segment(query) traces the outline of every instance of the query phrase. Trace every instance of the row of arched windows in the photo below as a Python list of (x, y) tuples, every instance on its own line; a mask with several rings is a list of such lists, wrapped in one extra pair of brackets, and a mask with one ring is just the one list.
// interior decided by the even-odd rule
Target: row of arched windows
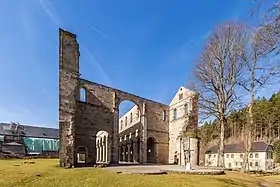
[[(130, 122), (132, 125), (133, 119), (133, 114), (131, 111), (130, 116)], [(138, 120), (140, 116), (140, 111), (141, 110), (137, 109), (137, 114), (136, 112), (137, 118)], [(125, 124), (125, 128), (128, 124), (128, 119), (126, 118), (128, 118), (126, 115), (125, 120), (124, 124), (125, 122), (124, 126)], [(121, 131), (123, 128), (123, 121), (122, 119), (120, 123), (121, 127)]]

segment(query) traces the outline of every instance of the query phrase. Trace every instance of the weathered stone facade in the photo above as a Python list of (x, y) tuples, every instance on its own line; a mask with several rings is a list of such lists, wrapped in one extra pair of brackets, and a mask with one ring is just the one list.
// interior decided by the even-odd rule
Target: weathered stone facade
[[(189, 102), (191, 115), (185, 115), (175, 120), (170, 111), (173, 111), (177, 104), (182, 102), (181, 97), (177, 103), (178, 93), (174, 98), (170, 106), (147, 99), (113, 88), (96, 83), (80, 78), (79, 69), (79, 46), (75, 35), (60, 29), (60, 52), (59, 75), (59, 117), (60, 139), (60, 167), (69, 167), (82, 165), (78, 162), (82, 154), (85, 158), (82, 166), (88, 165), (92, 165), (99, 161), (110, 163), (129, 162), (147, 163), (148, 162), (165, 164), (173, 162), (174, 151), (178, 149), (178, 140), (179, 132), (183, 131), (186, 126), (186, 120), (189, 126), (197, 128), (197, 101), (196, 94), (184, 88), (186, 94), (183, 100)], [(119, 120), (119, 106), (121, 102), (126, 100), (131, 101), (136, 105)], [(127, 118), (128, 125), (121, 129), (120, 123)], [(106, 131), (106, 136), (100, 136), (99, 131)], [(197, 150), (197, 143), (194, 143), (193, 147)], [(101, 146), (103, 156), (105, 152), (105, 158), (101, 157)], [(81, 93), (85, 94), (83, 99), (81, 99)], [(193, 158), (195, 163), (196, 157)]]

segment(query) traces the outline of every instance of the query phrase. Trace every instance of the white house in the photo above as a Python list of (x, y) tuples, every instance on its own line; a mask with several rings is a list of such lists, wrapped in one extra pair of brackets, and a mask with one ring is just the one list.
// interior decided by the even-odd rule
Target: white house
[[(259, 142), (253, 142), (251, 150), (249, 154), (249, 170), (253, 171), (266, 170), (272, 170), (274, 162), (273, 157), (273, 147), (265, 142), (261, 141), (257, 141)], [(230, 169), (237, 169), (237, 170), (242, 168), (244, 161), (245, 150), (243, 144), (229, 144), (224, 146), (224, 158), (225, 168)], [(205, 165), (208, 166), (217, 166), (218, 160), (218, 146), (213, 146), (205, 152)]]

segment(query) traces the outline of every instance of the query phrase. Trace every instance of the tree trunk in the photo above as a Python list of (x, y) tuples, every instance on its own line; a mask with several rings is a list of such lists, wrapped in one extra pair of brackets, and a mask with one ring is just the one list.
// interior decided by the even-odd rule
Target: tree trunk
[(225, 118), (226, 117), (222, 116), (220, 122), (220, 140), (219, 155), (219, 160), (218, 165), (219, 167), (223, 167), (224, 169), (224, 141), (225, 125)]
[[(246, 171), (249, 170), (248, 157), (252, 146), (252, 131), (254, 127), (253, 109), (254, 104), (255, 100), (255, 69), (252, 69), (251, 72), (251, 82), (250, 97), (251, 101), (248, 112), (248, 117), (249, 124), (248, 122), (245, 128), (248, 130), (246, 130), (245, 151), (245, 157), (243, 169), (244, 170)], [(247, 165), (248, 167), (246, 167)]]

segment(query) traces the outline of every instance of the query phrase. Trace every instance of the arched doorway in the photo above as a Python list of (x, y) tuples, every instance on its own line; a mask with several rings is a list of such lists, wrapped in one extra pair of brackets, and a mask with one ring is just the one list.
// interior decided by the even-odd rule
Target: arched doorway
[(156, 148), (155, 139), (151, 137), (150, 136), (147, 140), (147, 162), (150, 163), (155, 163), (156, 161)]

